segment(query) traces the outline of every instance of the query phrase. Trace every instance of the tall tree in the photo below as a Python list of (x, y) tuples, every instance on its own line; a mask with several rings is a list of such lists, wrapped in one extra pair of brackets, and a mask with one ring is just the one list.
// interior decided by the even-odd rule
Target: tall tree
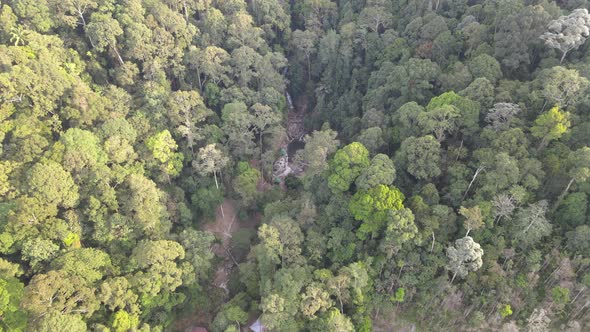
[(559, 139), (569, 128), (571, 124), (569, 119), (570, 115), (569, 113), (560, 111), (556, 105), (548, 111), (538, 116), (534, 124), (531, 128), (531, 132), (533, 136), (541, 139), (537, 150), (543, 150), (552, 140)]
[(447, 267), (453, 274), (451, 280), (451, 284), (456, 277), (465, 278), (469, 272), (478, 270), (483, 265), (482, 258), (484, 253), (479, 244), (474, 241), (471, 237), (467, 236), (466, 237), (456, 240), (454, 246), (447, 248), (446, 254), (449, 260)]
[(583, 44), (590, 35), (590, 15), (586, 8), (580, 8), (575, 10), (567, 16), (560, 16), (558, 19), (551, 21), (548, 27), (548, 32), (543, 33), (540, 37), (545, 43), (549, 47), (557, 49), (562, 53), (560, 60), (561, 65), (569, 51), (576, 49)]

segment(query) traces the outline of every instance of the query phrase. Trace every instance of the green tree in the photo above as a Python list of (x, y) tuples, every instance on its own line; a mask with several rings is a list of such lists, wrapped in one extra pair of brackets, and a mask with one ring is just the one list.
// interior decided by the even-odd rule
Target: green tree
[(183, 154), (179, 152), (174, 152), (177, 150), (178, 146), (168, 130), (164, 130), (152, 136), (146, 141), (146, 145), (152, 153), (153, 157), (161, 163), (164, 173), (168, 175), (175, 176), (179, 174), (182, 169), (183, 164), (182, 163), (184, 158)]
[(136, 315), (132, 315), (127, 312), (123, 310), (119, 310), (113, 315), (112, 320), (111, 326), (115, 332), (123, 332), (135, 329), (139, 323), (139, 319)]
[(526, 248), (536, 244), (544, 237), (550, 235), (552, 230), (552, 226), (546, 216), (548, 205), (547, 201), (540, 201), (517, 211), (514, 218), (514, 228), (515, 226), (514, 236), (515, 244)]
[(470, 208), (466, 208), (461, 206), (459, 210), (459, 214), (465, 218), (463, 225), (467, 232), (465, 236), (468, 236), (470, 231), (479, 229), (483, 227), (484, 225), (482, 214), (479, 206), (475, 206)]
[(370, 165), (362, 170), (361, 173), (355, 182), (357, 189), (367, 190), (378, 185), (391, 185), (395, 179), (396, 173), (393, 161), (385, 154), (377, 154), (372, 159)]
[(584, 147), (570, 153), (567, 160), (568, 172), (570, 179), (566, 187), (558, 199), (558, 203), (563, 199), (569, 190), (571, 186), (574, 182), (582, 183), (590, 178), (590, 147)]
[(569, 128), (571, 124), (569, 118), (570, 117), (569, 113), (560, 111), (556, 105), (548, 111), (538, 116), (534, 124), (531, 128), (531, 132), (534, 137), (541, 139), (538, 149), (541, 150), (545, 148), (550, 141), (560, 138)]
[(349, 210), (356, 220), (362, 220), (363, 222), (356, 235), (362, 239), (366, 238), (366, 234), (372, 234), (373, 237), (380, 231), (389, 218), (389, 210), (398, 210), (403, 209), (403, 204), (404, 196), (396, 187), (389, 187), (381, 184), (366, 190), (359, 190), (351, 199), (349, 205)]
[(91, 15), (90, 22), (85, 26), (85, 30), (90, 40), (92, 40), (96, 49), (100, 52), (110, 48), (115, 53), (120, 64), (124, 64), (123, 60), (117, 48), (117, 38), (123, 34), (123, 31), (118, 21), (113, 18), (109, 13), (104, 13), (96, 12)]
[(252, 204), (258, 195), (257, 184), (261, 177), (261, 173), (256, 169), (252, 167), (246, 162), (239, 162), (237, 168), (238, 174), (234, 181), (234, 190), (239, 194), (242, 199), (244, 205), (248, 206)]
[(49, 314), (75, 314), (79, 313), (85, 317), (90, 317), (99, 307), (99, 303), (97, 300), (92, 287), (87, 287), (85, 281), (79, 277), (75, 276), (68, 276), (66, 272), (57, 270), (59, 271), (50, 271), (45, 274), (36, 274), (25, 288), (23, 299), (21, 303), (22, 308), (30, 314), (32, 319), (37, 319)]
[(332, 305), (332, 302), (330, 298), (329, 293), (322, 288), (320, 284), (308, 285), (305, 292), (301, 295), (302, 299), (301, 302), (301, 311), (304, 316), (308, 318), (313, 319), (317, 317), (317, 313), (322, 313), (329, 309)]
[(337, 132), (328, 128), (322, 128), (322, 131), (315, 131), (310, 135), (306, 135), (303, 139), (305, 146), (303, 149), (297, 151), (295, 159), (304, 163), (306, 170), (305, 174), (311, 176), (319, 174), (327, 168), (328, 164), (328, 157), (335, 152), (340, 144), (339, 140), (336, 139), (337, 135)]
[(560, 66), (556, 66), (543, 72), (540, 78), (543, 85), (543, 89), (542, 93), (548, 103), (554, 104), (563, 109), (571, 105), (575, 105), (586, 98), (586, 93), (590, 85), (590, 81), (585, 77), (580, 75), (578, 71), (573, 69), (567, 69)]
[(78, 203), (79, 197), (78, 188), (74, 182), (70, 173), (66, 171), (58, 164), (54, 162), (49, 161), (36, 164), (30, 169), (28, 176), (27, 185), (28, 189), (32, 196), (37, 199), (43, 204), (58, 206), (66, 208), (74, 207)]
[(131, 218), (135, 222), (141, 231), (152, 236), (160, 236), (167, 231), (168, 226), (165, 219), (166, 213), (161, 199), (162, 193), (154, 182), (140, 175), (132, 174), (126, 178), (125, 184), (119, 193), (119, 201), (121, 205), (121, 212)]
[(350, 186), (361, 173), (363, 169), (369, 165), (369, 151), (360, 143), (354, 142), (337, 151), (334, 156), (329, 165), (330, 174), (328, 178), (328, 185), (333, 192), (344, 192), (349, 190)]
[(410, 209), (404, 207), (404, 209), (393, 211), (388, 211), (388, 218), (384, 237), (381, 242), (380, 247), (386, 254), (389, 259), (400, 250), (403, 244), (415, 238), (418, 233), (418, 229), (414, 221), (415, 221), (414, 215)]
[(19, 306), (23, 296), (24, 284), (14, 277), (4, 276), (0, 278), (0, 314), (2, 317), (2, 322), (1, 326), (17, 331), (23, 331), (27, 322), (27, 317), (25, 312), (21, 310)]
[(46, 332), (56, 331), (73, 332), (82, 332), (87, 331), (87, 326), (86, 324), (80, 315), (65, 314), (59, 313), (52, 313), (47, 315), (40, 318), (39, 321), (34, 323), (35, 331)]
[(398, 164), (410, 174), (418, 179), (430, 179), (439, 176), (441, 173), (440, 166), (441, 155), (440, 142), (436, 140), (433, 136), (428, 135), (420, 138), (410, 137), (403, 141), (395, 157)]
[(337, 332), (335, 331), (344, 332), (351, 332), (355, 330), (353, 325), (349, 318), (335, 308), (332, 308), (327, 312), (312, 323), (313, 329), (318, 331)]

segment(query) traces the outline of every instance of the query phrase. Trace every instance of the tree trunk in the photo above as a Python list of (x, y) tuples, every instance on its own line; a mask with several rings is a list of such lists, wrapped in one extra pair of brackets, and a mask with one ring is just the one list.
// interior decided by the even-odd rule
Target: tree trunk
[(452, 284), (456, 277), (457, 273), (458, 272), (454, 272), (453, 276), (451, 280), (451, 284)]
[(198, 65), (197, 67), (197, 75), (198, 79), (199, 87), (201, 93), (203, 92), (202, 83), (200, 75), (200, 71)]
[(430, 252), (432, 252), (434, 248), (435, 240), (435, 235), (433, 230), (432, 232), (432, 243)]
[(120, 55), (115, 45), (112, 45), (112, 48), (116, 54), (119, 61), (122, 66), (124, 64), (123, 60)]
[(549, 143), (546, 137), (543, 137), (543, 138), (540, 143), (538, 147), (537, 148), (537, 153), (540, 153), (547, 145)]
[(575, 180), (573, 177), (568, 183), (568, 184), (564, 190), (560, 195), (558, 198), (557, 203), (561, 203), (560, 202), (567, 194), (572, 184), (573, 184)]
[(565, 51), (565, 53), (564, 51), (560, 60), (560, 65), (561, 65), (565, 58), (567, 54), (567, 51)]
[(311, 80), (311, 70), (310, 55), (308, 54), (306, 54), (308, 66), (308, 80)]
[(576, 295), (572, 301), (571, 300), (570, 304), (574, 303), (581, 293), (585, 290), (585, 286), (584, 285)]
[(486, 168), (483, 166), (479, 166), (481, 167), (478, 167), (471, 181), (468, 186), (468, 187), (465, 192), (462, 199), (463, 200), (465, 199), (470, 189), (480, 172)]

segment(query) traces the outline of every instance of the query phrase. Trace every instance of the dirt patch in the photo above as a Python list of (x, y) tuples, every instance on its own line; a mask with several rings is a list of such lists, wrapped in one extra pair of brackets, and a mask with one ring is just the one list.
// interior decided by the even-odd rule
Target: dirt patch
[(237, 213), (237, 201), (226, 198), (223, 203), (217, 208), (215, 221), (204, 225), (202, 229), (213, 233), (221, 242), (213, 245), (212, 250), (216, 256), (220, 257), (224, 260), (218, 266), (213, 281), (213, 285), (228, 291), (227, 286), (232, 270), (239, 264), (231, 253), (232, 235), (237, 231), (244, 228), (255, 229), (260, 222), (261, 218), (259, 214), (245, 220), (239, 220)]

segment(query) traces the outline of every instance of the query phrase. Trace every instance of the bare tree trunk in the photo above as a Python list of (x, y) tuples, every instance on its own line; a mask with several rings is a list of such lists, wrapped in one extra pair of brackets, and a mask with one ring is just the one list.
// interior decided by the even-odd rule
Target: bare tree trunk
[(564, 51), (560, 60), (560, 65), (561, 65), (565, 58), (567, 54), (567, 51), (565, 51), (565, 53)]
[(199, 87), (201, 94), (203, 91), (202, 82), (201, 80), (199, 67), (197, 65), (197, 75), (198, 79)]
[(188, 14), (186, 0), (183, 0), (183, 8), (185, 16), (185, 19), (188, 25)]
[(122, 66), (124, 64), (123, 60), (120, 55), (115, 45), (112, 45), (112, 48), (116, 54), (119, 61)]
[(585, 286), (584, 285), (576, 295), (572, 301), (571, 300), (570, 304), (574, 303), (581, 293), (585, 290)]
[(477, 168), (475, 173), (464, 194), (462, 199), (463, 201), (466, 197), (469, 191), (477, 177), (481, 171), (485, 169), (485, 166), (481, 166)]
[(311, 80), (311, 70), (310, 55), (307, 54), (306, 57), (307, 57), (308, 69), (308, 80)]
[(435, 235), (433, 230), (432, 232), (432, 243), (430, 252), (432, 252), (434, 248), (435, 240)]
[(568, 184), (560, 196), (565, 196), (569, 190), (571, 186), (575, 180), (573, 177), (569, 182)]
[(549, 142), (548, 142), (546, 137), (543, 137), (543, 138), (540, 143), (538, 147), (537, 148), (537, 153), (539, 153), (546, 147)]

